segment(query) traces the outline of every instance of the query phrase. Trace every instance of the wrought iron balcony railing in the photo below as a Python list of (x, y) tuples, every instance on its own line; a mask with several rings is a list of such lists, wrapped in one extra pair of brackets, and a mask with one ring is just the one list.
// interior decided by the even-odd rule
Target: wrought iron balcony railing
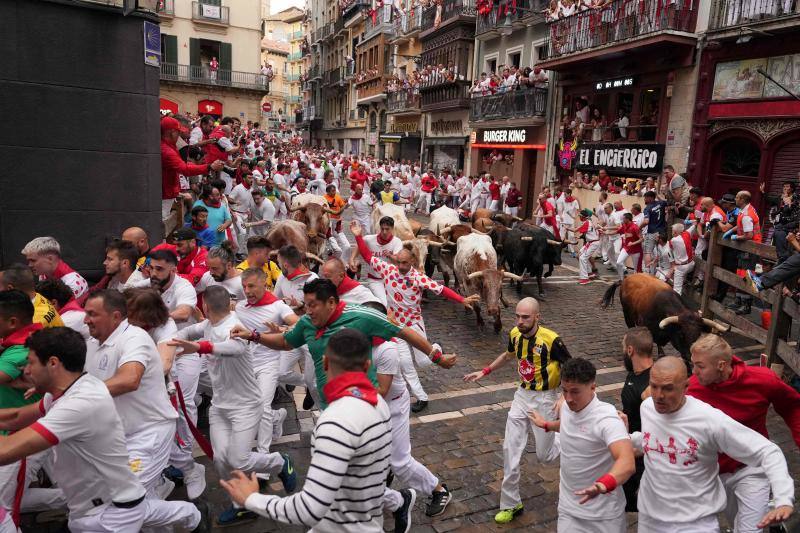
[(197, 1), (192, 1), (192, 21), (208, 22), (226, 25), (229, 25), (229, 7), (225, 6), (208, 4)]
[(372, 17), (367, 17), (365, 24), (365, 30), (363, 42), (367, 41), (379, 33), (393, 33), (393, 27), (391, 22), (392, 16), (392, 5), (385, 5), (376, 12), (374, 22)]
[(692, 3), (672, 3), (661, 0), (640, 0), (635, 4), (627, 0), (613, 0), (610, 4), (600, 10), (588, 10), (579, 12), (571, 16), (549, 22), (550, 34), (548, 57), (550, 59), (594, 49), (608, 45), (620, 43), (668, 30), (687, 32), (693, 32), (696, 18), (696, 10)]
[(510, 91), (500, 94), (484, 96), (474, 96), (470, 101), (470, 121), (476, 122), (489, 120), (527, 118), (533, 116), (545, 117), (546, 113), (546, 108), (548, 91), (548, 87), (528, 87)]
[(513, 24), (520, 28), (525, 26), (524, 21), (533, 18), (538, 18), (543, 20), (544, 16), (543, 12), (548, 6), (549, 2), (546, 0), (518, 0), (514, 3), (510, 2), (501, 2), (496, 6), (486, 15), (477, 14), (476, 19), (476, 35), (481, 35), (490, 32), (495, 31), (504, 26), (507, 19)]
[(424, 112), (464, 108), (468, 108), (470, 104), (469, 93), (470, 86), (469, 82), (462, 82), (447, 82), (420, 88), (421, 100), (421, 110)]
[(455, 19), (462, 16), (471, 17), (475, 17), (476, 13), (475, 0), (443, 0), (440, 5), (434, 5), (424, 9), (422, 16), (421, 27), (422, 32), (438, 28), (449, 23), (450, 19)]
[(396, 113), (420, 110), (420, 94), (414, 89), (410, 90), (402, 90), (388, 93), (387, 108), (389, 113)]
[(709, 30), (721, 30), (748, 24), (767, 22), (771, 20), (800, 16), (800, 4), (795, 3), (794, 9), (792, 0), (712, 0), (709, 21)]
[(175, 13), (174, 12), (174, 0), (159, 0), (156, 6), (156, 11), (160, 17), (173, 17)]
[(229, 87), (269, 91), (269, 83), (264, 75), (258, 73), (254, 73), (219, 69), (215, 72), (204, 66), (184, 65), (161, 62), (160, 80), (211, 86)]

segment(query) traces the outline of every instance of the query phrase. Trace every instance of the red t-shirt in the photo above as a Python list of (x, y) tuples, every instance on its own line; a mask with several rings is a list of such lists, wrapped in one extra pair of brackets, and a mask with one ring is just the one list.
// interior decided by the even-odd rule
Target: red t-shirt
[(492, 182), (489, 186), (490, 196), (491, 194), (491, 200), (499, 200), (500, 198), (500, 187), (496, 182)]
[(422, 178), (421, 183), (421, 187), (422, 191), (428, 193), (433, 191), (438, 186), (438, 182), (435, 178), (428, 176)]
[[(623, 223), (618, 230), (619, 234), (623, 235), (622, 240), (622, 247), (630, 254), (642, 253), (642, 243), (634, 244), (633, 245), (629, 244), (640, 239), (640, 231), (637, 225), (632, 222)], [(624, 234), (630, 234), (631, 236), (627, 239)]]

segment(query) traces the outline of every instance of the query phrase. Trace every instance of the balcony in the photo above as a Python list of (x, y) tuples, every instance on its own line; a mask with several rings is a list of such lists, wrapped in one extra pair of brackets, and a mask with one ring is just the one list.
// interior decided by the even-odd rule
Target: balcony
[(285, 79), (290, 82), (296, 81), (300, 80), (301, 74), (291, 74), (291, 73), (285, 75)]
[(174, 7), (174, 0), (161, 0), (157, 3), (156, 10), (160, 18), (171, 18), (175, 16)]
[[(658, 44), (685, 48), (689, 46), (693, 53), (696, 42), (694, 31), (697, 11), (692, 8), (692, 3), (666, 3), (662, 0), (640, 0), (635, 10), (631, 10), (629, 0), (614, 0), (599, 12), (592, 10), (580, 12), (569, 17), (549, 22), (550, 36), (548, 43), (547, 60), (538, 66), (549, 70), (571, 61), (569, 57), (579, 55), (587, 61), (601, 55), (614, 53), (616, 57), (634, 47), (641, 49)], [(666, 50), (658, 50), (659, 56), (667, 56)]]
[(709, 21), (709, 31), (733, 29), (738, 29), (742, 26), (761, 25), (772, 23), (777, 26), (784, 22), (789, 22), (785, 19), (794, 19), (795, 25), (800, 14), (800, 4), (792, 10), (792, 2), (788, 0), (712, 0)]
[(387, 77), (384, 73), (379, 75), (362, 81), (356, 84), (357, 94), (357, 104), (362, 105), (380, 101), (386, 97), (385, 86), (386, 88)]
[(332, 24), (327, 23), (312, 33), (312, 43), (316, 44), (320, 41), (325, 39), (330, 36), (332, 29)]
[(363, 9), (368, 9), (372, 6), (370, 0), (340, 0), (339, 4), (341, 12), (341, 18), (346, 22), (350, 22), (346, 20), (355, 14), (358, 13)]
[(320, 65), (315, 65), (311, 67), (310, 67), (307, 72), (309, 81), (310, 80), (317, 80), (321, 79), (322, 75), (322, 71), (319, 66)]
[(392, 5), (385, 5), (377, 12), (374, 23), (372, 17), (367, 17), (365, 24), (365, 30), (364, 37), (360, 44), (369, 40), (381, 33), (393, 33), (394, 29), (391, 21), (392, 15)]
[(229, 25), (229, 7), (226, 6), (206, 4), (202, 2), (194, 1), (192, 3), (192, 20), (195, 22), (208, 23), (227, 26)]
[(413, 16), (409, 16), (409, 12), (405, 12), (399, 16), (395, 16), (393, 24), (394, 32), (393, 44), (400, 44), (406, 42), (419, 33), (422, 21), (422, 9), (416, 8), (414, 12)]
[(470, 83), (465, 81), (456, 81), (435, 84), (420, 88), (421, 98), (421, 112), (453, 110), (469, 108), (470, 104), (469, 91), (470, 87)]
[(262, 74), (218, 69), (215, 73), (210, 71), (207, 67), (190, 65), (184, 65), (161, 62), (160, 80), (197, 85), (249, 89), (269, 93), (269, 84)]
[[(461, 20), (474, 25), (476, 15), (475, 0), (443, 0), (440, 6), (432, 6), (424, 9), (420, 29), (423, 37), (455, 21)], [(440, 16), (437, 17), (437, 13), (440, 9)]]
[(536, 116), (545, 118), (548, 92), (548, 87), (529, 87), (522, 89), (522, 88), (501, 94), (473, 97), (470, 101), (470, 122), (512, 119), (527, 119)]
[(334, 36), (337, 36), (344, 28), (344, 18), (340, 16), (335, 20), (333, 28), (333, 32)]
[(298, 51), (299, 52), (293, 52), (288, 55), (287, 60), (287, 61), (291, 62), (300, 60), (302, 57), (302, 52)]
[(303, 38), (304, 32), (300, 30), (296, 31), (294, 31), (291, 35), (293, 40), (298, 40)]
[(286, 97), (286, 101), (291, 104), (298, 103), (302, 102), (302, 97), (298, 95), (290, 95)]
[(512, 31), (519, 28), (523, 28), (531, 22), (543, 17), (542, 13), (548, 6), (547, 0), (517, 0), (515, 6), (509, 4), (509, 10), (507, 14), (500, 15), (500, 9), (507, 4), (502, 3), (492, 8), (491, 12), (485, 15), (477, 14), (476, 25), (476, 38), (480, 40), (489, 40), (500, 36), (500, 30), (504, 25), (507, 19), (512, 23)]
[(388, 94), (387, 107), (387, 113), (402, 114), (406, 113), (411, 114), (415, 114), (420, 112), (420, 95), (415, 92), (407, 90), (400, 90)]
[(344, 87), (346, 82), (353, 76), (353, 64), (351, 63), (349, 67), (343, 66), (335, 67), (327, 72), (325, 76), (325, 84), (331, 86), (339, 86)]

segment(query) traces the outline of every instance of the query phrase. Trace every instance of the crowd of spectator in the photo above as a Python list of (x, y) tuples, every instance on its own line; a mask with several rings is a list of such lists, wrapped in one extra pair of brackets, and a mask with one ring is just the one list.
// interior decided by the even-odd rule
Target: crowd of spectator
[(530, 87), (546, 87), (548, 83), (549, 79), (546, 72), (540, 68), (536, 67), (532, 69), (528, 67), (521, 69), (513, 65), (508, 66), (502, 66), (501, 75), (494, 72), (488, 73), (482, 72), (480, 78), (475, 80), (470, 90), (472, 97), (476, 97), (487, 96), (495, 94), (500, 94), (519, 89), (526, 89)]

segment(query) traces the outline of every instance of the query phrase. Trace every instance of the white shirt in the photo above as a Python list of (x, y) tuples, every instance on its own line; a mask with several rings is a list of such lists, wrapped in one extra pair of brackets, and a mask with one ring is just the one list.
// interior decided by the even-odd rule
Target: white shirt
[(105, 383), (91, 375), (81, 375), (56, 401), (48, 392), (40, 402), (40, 409), (45, 415), (31, 426), (55, 446), (54, 480), (65, 495), (71, 518), (78, 518), (96, 513), (104, 508), (95, 505), (94, 501), (98, 499), (105, 503), (113, 501), (120, 503), (133, 501), (145, 495), (145, 490), (129, 466), (129, 457), (123, 427)]
[(639, 512), (660, 521), (687, 523), (719, 513), (726, 508), (726, 492), (719, 477), (718, 454), (723, 453), (738, 461), (751, 466), (761, 466), (770, 480), (775, 506), (794, 505), (794, 483), (788, 472), (785, 459), (779, 447), (755, 431), (737, 422), (719, 410), (688, 395), (679, 411), (660, 415), (655, 409), (652, 398), (645, 399), (640, 408), (643, 432), (632, 435), (635, 445), (644, 451), (645, 472), (642, 478), (638, 495)]
[(671, 249), (671, 253), (674, 263), (678, 265), (683, 265), (689, 262), (688, 252), (687, 252), (685, 243), (681, 234), (680, 234), (670, 240), (669, 245)]
[(202, 129), (198, 126), (192, 129), (189, 140), (189, 145), (195, 145), (203, 140), (203, 134)]
[(372, 207), (375, 203), (372, 199), (369, 193), (365, 194), (363, 192), (360, 198), (356, 200), (352, 195), (348, 200), (348, 204), (352, 206), (355, 218), (365, 220), (369, 220), (372, 211)]
[(104, 381), (114, 376), (120, 366), (130, 362), (136, 362), (145, 367), (138, 389), (115, 397), (114, 401), (127, 437), (154, 425), (172, 423), (177, 419), (177, 413), (169, 401), (164, 381), (163, 366), (155, 344), (150, 336), (143, 329), (129, 324), (127, 320), (123, 320), (110, 336), (101, 344), (94, 337), (88, 341), (85, 368), (87, 372)]
[[(266, 323), (270, 322), (279, 325), (284, 325), (287, 318), (294, 314), (293, 310), (284, 302), (280, 299), (272, 303), (264, 305), (249, 305), (246, 300), (237, 302), (235, 309), (236, 317), (246, 328), (260, 332), (270, 331)], [(252, 364), (257, 367), (280, 358), (282, 353), (260, 344), (252, 344)]]
[(603, 520), (616, 518), (624, 514), (626, 501), (622, 486), (618, 486), (614, 491), (597, 497), (583, 504), (578, 503), (582, 496), (577, 496), (573, 492), (590, 486), (597, 479), (610, 471), (615, 462), (608, 448), (613, 443), (624, 440), (629, 440), (629, 435), (614, 406), (598, 399), (596, 394), (591, 402), (579, 412), (573, 412), (564, 402), (560, 412), (560, 427), (561, 461), (558, 512), (578, 518)]
[(246, 214), (250, 212), (251, 208), (254, 203), (252, 197), (252, 189), (246, 188), (244, 184), (240, 183), (234, 187), (229, 195), (232, 200), (236, 202), (235, 204), (231, 203), (229, 205), (232, 210), (238, 213)]
[[(275, 206), (271, 201), (264, 199), (260, 205), (253, 203), (251, 206), (250, 216), (251, 222), (259, 222), (265, 220), (272, 222), (275, 218), (276, 210)], [(269, 229), (269, 225), (262, 225), (251, 227), (250, 230), (254, 235), (265, 235)]]
[(285, 275), (281, 274), (275, 284), (273, 293), (276, 297), (281, 299), (294, 297), (297, 301), (303, 302), (303, 287), (306, 283), (314, 280), (319, 277), (316, 273), (309, 271), (290, 280)]
[(201, 355), (208, 360), (208, 372), (213, 391), (212, 405), (220, 409), (254, 411), (261, 407), (261, 394), (255, 377), (251, 352), (247, 342), (241, 339), (231, 339), (230, 332), (240, 322), (234, 313), (230, 313), (224, 318), (214, 325), (208, 319), (179, 331), (178, 338), (190, 340), (204, 340), (213, 343), (213, 353)]
[(171, 340), (177, 336), (178, 330), (174, 320), (169, 317), (166, 323), (150, 330), (148, 333), (156, 345)]
[(413, 196), (414, 188), (412, 183), (407, 181), (406, 183), (402, 183), (402, 182), (398, 184), (398, 191), (401, 198), (406, 199), (411, 199)]
[[(609, 219), (608, 225), (610, 228), (619, 227), (623, 224), (624, 220), (624, 214), (629, 213), (624, 207), (622, 210), (618, 210), (614, 209), (610, 215), (608, 215)], [(613, 239), (621, 237), (621, 235), (618, 234), (609, 236)]]
[[(174, 311), (182, 305), (188, 305), (194, 308), (197, 304), (197, 298), (195, 289), (190, 282), (176, 274), (173, 280), (165, 290), (161, 294), (162, 300), (171, 314)], [(194, 323), (193, 318), (190, 317), (187, 321), (175, 321), (179, 330)]]
[(231, 296), (231, 299), (235, 301), (245, 300), (246, 298), (243, 289), (240, 272), (235, 276), (226, 278), (226, 279), (220, 282), (216, 281), (211, 274), (210, 271), (206, 271), (200, 279), (195, 287), (196, 293), (199, 294), (203, 293), (209, 286), (219, 285), (225, 287)]
[[(394, 236), (390, 242), (384, 245), (379, 244), (377, 240), (378, 235), (367, 235), (363, 239), (374, 256), (382, 260), (390, 260), (392, 256), (398, 253), (403, 247), (402, 241), (398, 237)], [(371, 265), (366, 264), (368, 276), (374, 279), (381, 279), (380, 275), (373, 269)]]
[(380, 303), (380, 300), (367, 288), (360, 284), (352, 289), (339, 296), (340, 300), (348, 304), (361, 304), (369, 302), (376, 302)]
[(393, 379), (388, 393), (385, 397), (386, 401), (390, 403), (394, 399), (399, 399), (406, 391), (406, 385), (400, 371), (398, 344), (393, 340), (384, 342), (372, 349), (372, 359), (378, 374), (388, 375), (392, 375)]
[(69, 310), (61, 313), (61, 317), (64, 325), (78, 332), (83, 336), (84, 340), (88, 340), (90, 337), (88, 325), (83, 322), (86, 314), (84, 310)]
[(149, 279), (145, 278), (140, 270), (136, 269), (123, 284), (118, 281), (119, 280), (113, 279), (108, 283), (108, 289), (118, 290), (120, 293), (130, 288), (141, 287), (148, 287), (150, 283)]
[(633, 216), (633, 221), (637, 226), (641, 228), (644, 220), (644, 214), (640, 212), (639, 214)]

